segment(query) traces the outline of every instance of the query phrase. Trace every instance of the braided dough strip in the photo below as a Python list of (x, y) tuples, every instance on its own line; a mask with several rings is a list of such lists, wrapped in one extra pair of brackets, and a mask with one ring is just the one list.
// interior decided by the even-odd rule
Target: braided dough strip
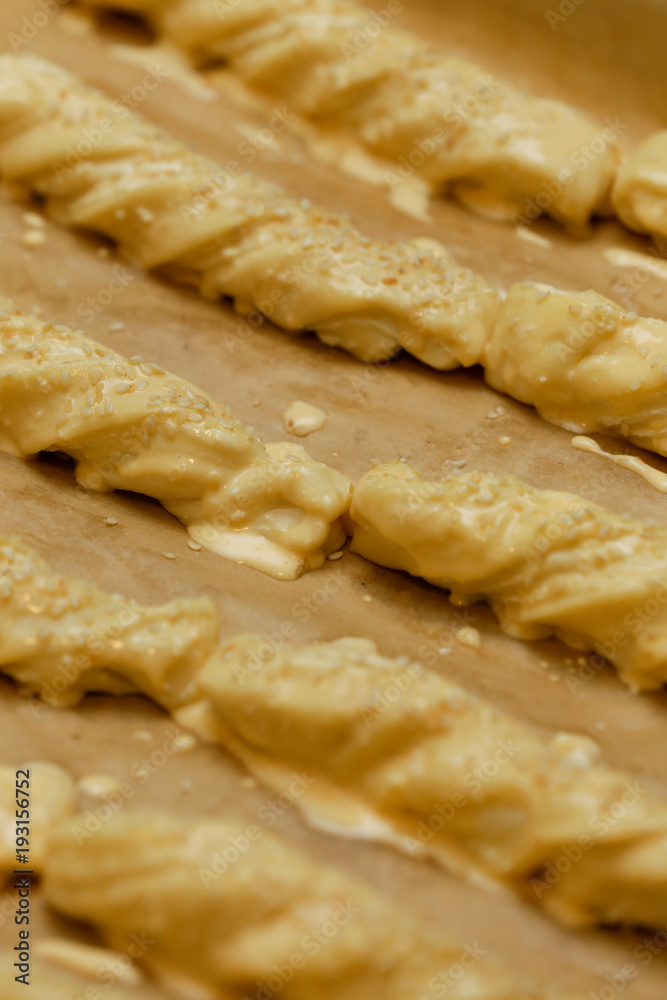
[[(237, 636), (207, 663), (198, 680), (205, 701), (177, 711), (178, 721), (231, 750), (258, 777), (294, 803), (312, 825), (331, 833), (387, 842), (416, 857), (429, 858), (475, 882), (506, 885), (538, 901), (555, 919), (574, 927), (602, 923), (663, 927), (667, 921), (667, 802), (650, 795), (640, 783), (595, 761), (599, 749), (592, 741), (563, 733), (547, 742), (507, 714), (413, 661), (383, 658), (371, 641), (348, 638), (335, 642), (271, 650), (259, 636)], [(301, 777), (295, 793), (295, 773)]]
[(242, 3), (215, 3), (210, 0), (82, 0), (85, 6), (126, 9), (146, 16), (164, 38), (189, 51), (200, 62), (223, 59), (250, 84), (286, 100), (292, 110), (359, 139), (370, 151), (396, 163), (396, 178), (415, 173), (440, 189), (448, 185), (463, 196), (482, 189), (521, 214), (546, 211), (560, 221), (583, 223), (594, 213), (606, 210), (618, 162), (616, 131), (557, 101), (530, 97), (462, 58), (441, 56), (422, 40), (383, 21), (381, 16), (348, 0), (246, 0)]
[(622, 221), (633, 230), (649, 233), (657, 242), (667, 236), (667, 130), (652, 135), (639, 146), (620, 166), (613, 192), (613, 202), (615, 210)]
[[(111, 630), (106, 623), (123, 600), (88, 585), (58, 579), (36, 557), (32, 568), (23, 545), (14, 540), (15, 562), (0, 548), (14, 588), (9, 602), (0, 603), (0, 667), (29, 693), (59, 692), (58, 704), (72, 704), (88, 690), (117, 694), (138, 689), (173, 711), (177, 721), (210, 742), (224, 745), (264, 782), (288, 796), (312, 824), (333, 833), (387, 842), (417, 857), (429, 857), (467, 877), (497, 887), (499, 883), (537, 895), (544, 908), (565, 923), (580, 925), (597, 921), (664, 926), (667, 894), (667, 805), (627, 777), (595, 763), (596, 744), (564, 733), (547, 743), (516, 720), (417, 663), (382, 657), (372, 642), (354, 638), (275, 650), (258, 636), (240, 635), (218, 648), (216, 614), (208, 601), (180, 601), (161, 609), (132, 606), (137, 625), (123, 631)], [(73, 670), (63, 650), (87, 654), (92, 664)], [(560, 878), (560, 858), (572, 859), (579, 850), (579, 857)], [(93, 882), (90, 891), (103, 909), (107, 904)], [(149, 638), (158, 650), (147, 656)], [(170, 646), (175, 666), (169, 669)]]
[[(64, 825), (50, 839), (44, 885), (47, 900), (59, 913), (97, 926), (110, 946), (124, 952), (132, 938), (142, 934), (153, 942), (141, 961), (167, 984), (208, 988), (220, 1000), (274, 994), (270, 985), (278, 980), (283, 1000), (366, 1000), (370, 997), (410, 1000), (429, 992), (428, 983), (472, 950), (428, 932), (365, 883), (313, 860), (257, 826), (222, 820), (188, 820), (166, 815), (122, 811), (94, 833), (87, 832), (84, 818)], [(469, 958), (464, 982), (451, 988), (451, 1000), (538, 1000), (542, 993), (478, 956), (476, 963)]]
[(32, 549), (16, 537), (0, 538), (0, 667), (18, 683), (25, 694), (36, 694), (49, 705), (70, 706), (77, 704), (88, 691), (113, 694), (142, 692), (167, 709), (189, 702), (196, 693), (196, 675), (218, 645), (219, 619), (213, 602), (207, 597), (175, 600), (163, 606), (144, 607), (117, 594), (110, 594), (89, 583), (69, 579), (58, 574)]
[(664, 402), (667, 389), (667, 322), (630, 313), (593, 291), (579, 292), (562, 291), (546, 285), (529, 283), (512, 285), (503, 304), (482, 360), (488, 384), (520, 401), (534, 405), (543, 418), (576, 433), (600, 431), (632, 442), (644, 448), (667, 456), (667, 409)]
[(246, 429), (200, 389), (141, 358), (127, 359), (75, 330), (21, 314), (8, 300), (0, 299), (0, 449), (25, 458), (46, 450), (66, 452), (77, 461), (77, 481), (94, 490), (124, 489), (152, 496), (183, 522), (193, 538), (213, 551), (282, 579), (292, 579), (321, 565), (328, 554), (343, 543), (345, 535), (340, 519), (349, 506), (351, 483), (346, 477), (311, 459), (300, 445), (263, 445), (250, 428)]
[(385, 360), (402, 347), (430, 365), (444, 369), (478, 363), (497, 311), (498, 297), (482, 278), (457, 264), (435, 241), (396, 244), (369, 240), (345, 219), (293, 200), (275, 186), (246, 173), (231, 175), (99, 92), (89, 88), (60, 67), (29, 56), (0, 56), (0, 175), (45, 198), (53, 215), (63, 223), (100, 232), (116, 241), (123, 253), (146, 268), (158, 269), (176, 280), (193, 283), (206, 298), (233, 297), (241, 309), (255, 308), (289, 331), (314, 330), (325, 343), (345, 349), (365, 361)]
[(486, 598), (507, 634), (529, 641), (555, 636), (576, 649), (593, 650), (613, 662), (622, 680), (636, 690), (656, 690), (667, 682), (667, 528), (652, 522), (644, 522), (612, 513), (571, 493), (537, 489), (512, 477), (476, 472), (454, 475), (437, 482), (427, 482), (413, 469), (399, 462), (374, 468), (358, 482), (350, 512), (354, 527), (351, 549), (378, 564), (406, 571), (450, 591), (451, 602), (463, 606)]

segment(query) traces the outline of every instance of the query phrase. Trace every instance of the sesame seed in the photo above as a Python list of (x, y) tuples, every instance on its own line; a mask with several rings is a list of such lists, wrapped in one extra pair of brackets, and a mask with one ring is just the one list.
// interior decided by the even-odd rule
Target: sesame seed
[(188, 548), (195, 552), (201, 551), (202, 547), (200, 544), (193, 540), (189, 540), (187, 543)]
[(174, 560), (176, 559), (176, 555), (174, 553), (165, 551), (163, 552), (162, 553), (163, 557), (170, 560)]
[(118, 520), (112, 517), (107, 517), (105, 521), (105, 523), (109, 526), (113, 526), (118, 524)]

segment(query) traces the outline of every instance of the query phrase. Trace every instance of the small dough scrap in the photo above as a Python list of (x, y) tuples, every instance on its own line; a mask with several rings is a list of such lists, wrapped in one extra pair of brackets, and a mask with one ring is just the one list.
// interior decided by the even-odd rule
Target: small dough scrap
[[(131, 936), (144, 934), (154, 942), (142, 958), (144, 966), (167, 984), (176, 976), (181, 983), (212, 989), (214, 997), (237, 1000), (275, 975), (275, 968), (302, 956), (280, 994), (287, 1000), (370, 1000), (413, 1000), (426, 992), (429, 981), (464, 954), (464, 943), (447, 942), (414, 922), (364, 882), (311, 860), (260, 828), (222, 820), (189, 820), (153, 813), (120, 813), (109, 819), (100, 830), (76, 843), (69, 828), (55, 833), (50, 842), (44, 881), (46, 899), (60, 914), (95, 925), (110, 946), (126, 952)], [(452, 1000), (537, 1000), (542, 994), (486, 959), (471, 965), (464, 981), (451, 990)], [(317, 934), (333, 920), (338, 933), (327, 936), (326, 947), (316, 948)]]
[[(374, 468), (358, 482), (351, 510), (353, 529), (351, 550), (378, 564), (411, 573), (451, 592), (450, 601), (464, 606), (486, 598), (507, 634), (529, 641), (555, 636), (576, 649), (593, 650), (613, 663), (623, 681), (636, 690), (655, 690), (667, 683), (667, 527), (614, 514), (572, 493), (538, 489), (511, 477), (473, 471), (452, 475), (438, 482), (426, 482), (414, 469), (402, 463), (392, 463)], [(641, 621), (637, 609), (647, 609)]]
[(304, 437), (323, 428), (327, 420), (327, 413), (318, 407), (300, 400), (296, 400), (287, 407), (283, 414), (283, 423), (286, 431), (297, 436)]
[[(631, 778), (596, 763), (598, 746), (586, 738), (561, 733), (548, 743), (516, 719), (408, 658), (386, 659), (369, 640), (346, 638), (330, 643), (284, 647), (268, 654), (261, 636), (237, 636), (205, 668), (199, 681), (211, 714), (209, 737), (221, 742), (277, 791), (286, 792), (311, 823), (330, 832), (391, 842), (417, 857), (428, 857), (479, 882), (479, 873), (523, 892), (567, 925), (622, 924), (663, 927), (667, 921), (667, 804)], [(542, 874), (557, 866), (565, 845), (580, 845), (582, 837), (588, 841), (582, 856), (548, 891), (533, 892)], [(623, 815), (611, 825), (602, 823), (608, 809), (616, 816), (618, 802)]]
[[(251, 0), (225, 5), (223, 17), (215, 4), (194, 0), (80, 0), (88, 6), (120, 8), (145, 15), (164, 38), (187, 50), (199, 62), (223, 59), (248, 83), (286, 101), (289, 108), (340, 134), (352, 136), (391, 164), (387, 171), (399, 182), (406, 169), (439, 189), (449, 187), (465, 201), (499, 201), (508, 215), (513, 211), (532, 219), (543, 210), (560, 221), (583, 223), (595, 212), (607, 211), (619, 157), (616, 130), (561, 102), (531, 97), (466, 60), (434, 52), (429, 43), (388, 23), (377, 22), (377, 13), (349, 0)], [(581, 152), (593, 142), (598, 154), (592, 159)]]
[[(50, 213), (63, 224), (94, 231), (113, 239), (128, 258), (177, 281), (194, 284), (205, 298), (232, 297), (240, 311), (258, 311), (289, 332), (314, 331), (324, 343), (347, 350), (363, 361), (385, 361), (403, 348), (437, 369), (477, 364), (497, 313), (499, 296), (480, 276), (456, 263), (442, 246), (425, 248), (416, 241), (401, 243), (374, 241), (358, 232), (347, 219), (289, 197), (283, 190), (249, 173), (233, 174), (183, 145), (119, 103), (90, 88), (62, 68), (29, 55), (1, 55), (0, 60), (0, 175), (43, 198)], [(94, 145), (87, 139), (92, 122), (110, 123)]]
[(540, 284), (527, 283), (511, 286), (484, 354), (483, 363), (488, 384), (522, 402), (534, 405), (543, 418), (576, 434), (602, 432), (624, 439), (662, 455), (667, 455), (667, 322), (630, 313), (595, 292), (568, 292)]
[(284, 580), (292, 580), (309, 570), (319, 568), (329, 554), (342, 546), (346, 536), (340, 519), (350, 506), (350, 479), (311, 458), (301, 446), (276, 444), (265, 447), (250, 428), (246, 428), (198, 387), (138, 357), (129, 359), (87, 337), (80, 331), (22, 314), (9, 300), (0, 298), (0, 449), (27, 458), (41, 451), (62, 451), (75, 458), (77, 480), (93, 490), (129, 490), (156, 498), (187, 527), (193, 540), (225, 557)]
[[(15, 766), (0, 766), (0, 877), (6, 877), (16, 869), (26, 868), (36, 872), (41, 871), (44, 863), (46, 840), (52, 828), (61, 824), (65, 818), (75, 813), (77, 806), (77, 796), (75, 783), (71, 775), (59, 766), (46, 762), (39, 761)], [(28, 789), (22, 788), (18, 794), (29, 798), (29, 845), (27, 850), (28, 862), (22, 865), (17, 863), (16, 823), (26, 823), (24, 816), (17, 819), (17, 812), (22, 812), (16, 801), (16, 785), (29, 781)], [(29, 778), (22, 772), (17, 779), (17, 771), (29, 771)]]
[(659, 243), (667, 234), (667, 130), (650, 135), (620, 166), (613, 192), (613, 205), (620, 219), (631, 229), (648, 233)]
[(178, 599), (162, 606), (144, 607), (117, 594), (109, 594), (91, 584), (66, 578), (53, 571), (39, 555), (17, 537), (0, 537), (0, 669), (18, 683), (25, 694), (37, 694), (48, 704), (66, 706), (77, 704), (88, 691), (115, 694), (142, 692), (166, 708), (174, 708), (194, 698), (197, 672), (218, 644), (220, 619), (210, 598)]

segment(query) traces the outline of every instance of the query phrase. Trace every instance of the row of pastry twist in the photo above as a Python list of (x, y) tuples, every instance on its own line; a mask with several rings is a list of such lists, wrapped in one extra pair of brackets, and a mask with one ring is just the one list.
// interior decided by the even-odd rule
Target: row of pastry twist
[[(615, 924), (662, 928), (667, 920), (667, 802), (630, 776), (603, 765), (593, 741), (562, 732), (550, 739), (415, 661), (383, 657), (371, 641), (356, 638), (277, 649), (260, 636), (244, 635), (220, 641), (218, 616), (209, 598), (178, 599), (162, 607), (144, 607), (86, 583), (62, 577), (19, 539), (7, 537), (0, 544), (0, 567), (5, 587), (0, 605), (0, 666), (24, 691), (56, 704), (74, 704), (88, 692), (142, 692), (173, 713), (178, 722), (231, 752), (276, 793), (287, 792), (299, 774), (299, 794), (289, 797), (311, 825), (331, 833), (386, 842), (416, 858), (427, 858), (483, 886), (502, 886), (523, 894), (566, 925)], [(34, 775), (51, 792), (38, 796), (32, 865), (45, 875), (47, 898), (65, 915), (97, 925), (115, 947), (142, 929), (157, 941), (146, 962), (168, 965), (221, 990), (267, 975), (272, 962), (284, 962), (305, 929), (294, 917), (306, 907), (306, 923), (313, 921), (317, 898), (359, 897), (362, 909), (374, 896), (358, 886), (353, 894), (345, 877), (317, 871), (259, 828), (255, 834), (222, 820), (195, 822), (128, 815), (124, 806), (116, 819), (94, 824), (76, 813), (75, 799), (66, 781)], [(330, 979), (331, 997), (351, 996), (384, 974), (388, 996), (403, 999), (410, 978), (435, 975), (437, 961), (456, 946), (398, 948), (388, 965), (360, 930), (352, 961), (344, 936), (336, 962), (310, 966), (299, 989)], [(14, 767), (3, 776), (1, 809), (14, 812)], [(375, 932), (389, 935), (396, 916), (377, 910)], [(5, 872), (14, 865), (14, 844), (9, 836), (1, 854)], [(495, 998), (492, 977), (478, 996)], [(267, 933), (266, 951), (249, 943)], [(249, 896), (240, 906), (241, 885)], [(280, 935), (274, 919), (281, 912)]]
[(41, 451), (61, 451), (75, 458), (78, 481), (95, 490), (126, 489), (154, 497), (183, 522), (196, 541), (226, 558), (287, 581), (317, 567), (352, 534), (352, 549), (376, 563), (416, 574), (450, 591), (450, 600), (461, 605), (487, 598), (508, 633), (528, 640), (557, 635), (576, 648), (593, 650), (616, 665), (624, 681), (637, 689), (659, 688), (667, 679), (667, 528), (614, 514), (571, 493), (536, 489), (511, 477), (478, 472), (450, 474), (439, 482), (424, 482), (416, 471), (400, 462), (374, 468), (354, 486), (346, 476), (312, 459), (300, 445), (263, 444), (216, 401), (195, 386), (139, 357), (128, 359), (74, 330), (22, 314), (4, 299), (0, 316), (0, 449), (28, 459)]
[[(443, 937), (407, 914), (371, 885), (291, 847), (258, 821), (182, 817), (121, 807), (103, 821), (79, 812), (80, 795), (70, 775), (55, 765), (38, 762), (23, 765), (35, 800), (33, 831), (44, 895), (55, 914), (92, 926), (116, 953), (56, 938), (33, 943), (30, 984), (41, 1000), (61, 1000), (65, 997), (94, 997), (99, 991), (116, 1000), (144, 997), (152, 979), (160, 988), (159, 996), (236, 1000), (280, 994), (287, 1000), (366, 1000), (371, 996), (405, 1000), (427, 995), (449, 970), (453, 1000), (584, 1000), (540, 988), (500, 965), (480, 945)], [(16, 1000), (24, 994), (15, 978), (21, 949), (0, 955), (4, 999)], [(16, 768), (0, 768), (0, 816), (13, 827)], [(2, 868), (14, 869), (14, 850), (0, 841)]]
[[(266, 653), (260, 638), (241, 636), (219, 649), (216, 614), (203, 599), (147, 610), (54, 574), (20, 543), (6, 539), (2, 552), (0, 659), (6, 672), (48, 700), (71, 702), (87, 691), (143, 691), (205, 737), (226, 746), (262, 778), (279, 784), (295, 765), (311, 766), (321, 796), (305, 795), (299, 805), (312, 823), (375, 836), (468, 875), (531, 893), (554, 915), (569, 923), (663, 924), (667, 806), (638, 783), (597, 763), (593, 744), (563, 735), (550, 743), (416, 663), (387, 660), (362, 639)], [(291, 446), (264, 446), (205, 393), (140, 358), (126, 359), (74, 331), (19, 314), (7, 301), (0, 322), (0, 444), (22, 457), (48, 448), (73, 455), (80, 481), (96, 489), (126, 488), (156, 496), (205, 546), (288, 579), (319, 565), (352, 529), (355, 549), (375, 561), (414, 572), (450, 590), (457, 602), (489, 597), (505, 628), (528, 638), (555, 633), (581, 648), (601, 647), (636, 687), (657, 687), (665, 681), (665, 529), (619, 518), (572, 495), (534, 490), (512, 479), (470, 473), (428, 485), (405, 466), (380, 467), (363, 478), (352, 495), (349, 480)], [(340, 343), (366, 359), (381, 358), (403, 345), (439, 368), (498, 354), (497, 371), (517, 380), (515, 344), (534, 348), (536, 322), (547, 328), (541, 349), (579, 364), (580, 340), (617, 338), (618, 358), (608, 377), (647, 360), (639, 349), (656, 320), (635, 321), (592, 293), (577, 297), (536, 286), (516, 286), (503, 306), (478, 276), (459, 270), (442, 249), (373, 244), (343, 221), (297, 203), (245, 174), (233, 179), (58, 69), (36, 59), (0, 59), (0, 172), (44, 197), (57, 217), (110, 235), (138, 262), (196, 282), (205, 294), (251, 301), (289, 329), (313, 328), (328, 343)], [(148, 920), (159, 942), (147, 965), (179, 972), (231, 998), (286, 958), (298, 935), (349, 883), (312, 866), (266, 836), (236, 871), (239, 885), (215, 878), (214, 861), (221, 841), (246, 834), (225, 824), (125, 816), (74, 846), (72, 820), (45, 842), (47, 896), (62, 913), (94, 923), (118, 948)], [(374, 894), (358, 887), (362, 917), (354, 935), (340, 934), (340, 952), (308, 970), (284, 996), (364, 997), (371, 990), (402, 1000), (458, 954), (456, 945), (434, 943), (409, 921), (399, 921)], [(540, 995), (497, 973), (480, 972), (479, 984), (466, 978), (466, 994), (486, 999)], [(660, 440), (661, 426), (625, 409), (626, 432), (615, 411), (606, 425), (633, 439)], [(648, 628), (619, 640), (612, 629), (639, 599), (656, 604)], [(561, 419), (604, 420), (610, 413), (575, 387), (574, 402)], [(562, 328), (548, 330), (548, 317), (564, 309), (579, 322), (570, 360), (562, 356)], [(404, 696), (387, 711), (378, 695), (395, 685)], [(606, 373), (607, 349), (589, 363), (595, 379)], [(197, 882), (210, 854), (214, 881), (202, 889)], [(237, 926), (238, 887), (252, 926)], [(185, 885), (193, 890), (190, 910), (175, 904)], [(256, 877), (269, 867), (271, 895)]]
[(394, 172), (401, 163), (439, 190), (447, 189), (465, 200), (482, 191), (504, 203), (507, 213), (528, 222), (544, 211), (562, 222), (584, 223), (592, 214), (614, 210), (628, 227), (660, 238), (667, 237), (667, 132), (656, 133), (622, 162), (613, 121), (597, 122), (561, 102), (529, 96), (463, 58), (441, 55), (425, 41), (395, 26), (397, 11), (374, 12), (350, 0), (292, 0), (278, 5), (267, 0), (246, 0), (241, 4), (195, 0), (78, 0), (85, 7), (131, 11), (147, 19), (161, 37), (185, 50), (198, 65), (223, 61), (252, 86), (287, 100), (291, 109), (323, 126), (349, 135), (392, 164)]
[(626, 312), (595, 292), (573, 293), (533, 284), (513, 285), (504, 301), (479, 275), (459, 266), (437, 242), (420, 240), (399, 244), (372, 240), (359, 233), (348, 220), (288, 197), (283, 191), (247, 173), (225, 171), (61, 68), (30, 56), (0, 56), (0, 175), (43, 199), (52, 215), (63, 223), (92, 230), (113, 239), (126, 256), (143, 266), (194, 284), (209, 298), (229, 297), (291, 331), (314, 330), (323, 342), (346, 349), (364, 361), (381, 362), (402, 348), (439, 370), (482, 363), (489, 385), (536, 407), (550, 422), (579, 431), (604, 431), (667, 455), (666, 419), (661, 400), (667, 380), (667, 323)]
[[(339, 324), (341, 341), (351, 329), (355, 351), (364, 332), (364, 357), (384, 356), (388, 337), (395, 348), (406, 317), (417, 317), (429, 352), (485, 359), (488, 380), (569, 427), (609, 431), (665, 453), (665, 411), (661, 401), (667, 366), (661, 363), (667, 323), (630, 315), (594, 293), (572, 294), (537, 285), (514, 285), (503, 304), (479, 277), (459, 270), (447, 256), (413, 243), (397, 247), (367, 240), (345, 221), (319, 212), (246, 175), (216, 179), (215, 166), (61, 69), (31, 57), (0, 57), (0, 173), (44, 197), (55, 217), (111, 235), (126, 253), (148, 265), (167, 267), (200, 283), (207, 294), (226, 294), (275, 306), (274, 320), (299, 329), (316, 308), (323, 320), (314, 324), (319, 332)], [(198, 541), (229, 557), (288, 579), (317, 566), (342, 543), (352, 484), (293, 445), (263, 445), (206, 394), (140, 358), (126, 359), (78, 333), (18, 314), (8, 305), (2, 318), (0, 438), (5, 449), (24, 456), (46, 449), (66, 451), (77, 460), (80, 480), (98, 489), (122, 488), (149, 493), (178, 516)], [(522, 501), (522, 518), (495, 518), (497, 488), (478, 489), (464, 477), (451, 477), (438, 488), (443, 509), (463, 483), (474, 517), (450, 518), (449, 533), (436, 535), (444, 566), (439, 570), (399, 556), (394, 536), (373, 547), (373, 558), (451, 586), (464, 583), (451, 568), (455, 547), (478, 550), (477, 525), (481, 517), (507, 562), (507, 578), (500, 579), (491, 553), (476, 561), (470, 594), (489, 597), (508, 630), (530, 637), (556, 632), (580, 648), (596, 648), (619, 666), (625, 679), (637, 687), (658, 687), (665, 681), (664, 620), (660, 527), (631, 525), (575, 498)], [(386, 513), (377, 513), (375, 529), (401, 533), (403, 548), (421, 544), (420, 507), (403, 514), (389, 531)], [(607, 583), (599, 614), (591, 615), (587, 587), (596, 587), (601, 572)], [(508, 480), (500, 489), (501, 509), (512, 511), (517, 492), (531, 491)], [(652, 609), (636, 631), (632, 618), (638, 594)], [(327, 250), (326, 262), (306, 269), (318, 246)], [(631, 547), (613, 543), (615, 534), (639, 538)], [(361, 511), (367, 488), (362, 480), (353, 509)], [(656, 557), (647, 563), (634, 550), (651, 547)], [(622, 616), (608, 616), (612, 596)], [(569, 589), (577, 596), (569, 604), (561, 597)], [(548, 517), (557, 520), (542, 539)], [(436, 537), (433, 518), (425, 526)], [(399, 481), (399, 492), (413, 485)]]

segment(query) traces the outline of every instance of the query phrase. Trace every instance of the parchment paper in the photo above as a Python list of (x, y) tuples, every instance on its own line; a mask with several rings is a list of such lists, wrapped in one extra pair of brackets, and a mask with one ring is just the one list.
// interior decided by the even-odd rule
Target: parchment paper
[[(466, 458), (469, 467), (511, 472), (543, 487), (571, 489), (617, 510), (667, 520), (667, 500), (637, 477), (570, 448), (570, 435), (484, 386), (479, 369), (442, 375), (404, 357), (387, 368), (369, 368), (308, 338), (293, 338), (267, 325), (246, 338), (235, 335), (238, 319), (227, 306), (208, 303), (128, 268), (98, 242), (48, 226), (45, 246), (29, 251), (21, 244), (24, 210), (4, 193), (0, 202), (0, 288), (26, 309), (39, 305), (43, 316), (83, 326), (88, 334), (131, 355), (139, 353), (202, 386), (269, 441), (285, 439), (280, 414), (297, 397), (318, 404), (329, 413), (327, 426), (306, 441), (311, 454), (358, 478), (371, 461), (405, 457), (427, 473), (439, 474), (444, 460)], [(667, 696), (633, 696), (610, 670), (582, 671), (576, 654), (556, 642), (521, 644), (502, 635), (488, 610), (475, 606), (466, 617), (483, 634), (481, 649), (463, 648), (451, 636), (457, 617), (442, 593), (410, 578), (375, 567), (350, 554), (295, 583), (280, 583), (206, 552), (192, 552), (182, 526), (156, 503), (134, 495), (88, 493), (77, 487), (70, 466), (57, 458), (26, 463), (0, 454), (0, 533), (19, 532), (63, 573), (80, 576), (149, 604), (203, 591), (216, 601), (226, 633), (249, 629), (271, 634), (290, 621), (298, 642), (358, 633), (376, 639), (385, 653), (432, 660), (435, 650), (451, 646), (450, 655), (435, 654), (436, 668), (548, 733), (567, 729), (597, 738), (605, 760), (667, 793)], [(632, 142), (665, 123), (658, 117), (666, 89), (656, 30), (667, 16), (648, 0), (631, 4), (588, 0), (553, 31), (539, 2), (450, 4), (412, 0), (397, 21), (427, 34), (443, 49), (463, 52), (535, 91), (564, 98), (629, 125), (623, 137)], [(483, 892), (383, 848), (311, 834), (289, 810), (275, 828), (313, 854), (358, 874), (445, 933), (483, 946), (542, 982), (597, 992), (628, 962), (638, 969), (631, 985), (640, 1000), (663, 1000), (667, 984), (667, 953), (641, 967), (632, 953), (643, 936), (605, 932), (568, 933), (527, 903)], [(653, 277), (625, 296), (618, 283), (629, 276), (604, 260), (603, 249), (612, 245), (647, 252), (648, 244), (611, 221), (598, 223), (588, 238), (575, 241), (544, 220), (532, 227), (553, 244), (542, 248), (518, 238), (514, 230), (475, 217), (448, 201), (433, 202), (429, 224), (394, 210), (382, 191), (313, 160), (298, 137), (284, 133), (258, 155), (251, 169), (350, 216), (371, 234), (399, 239), (421, 234), (442, 239), (456, 256), (502, 288), (520, 279), (545, 280), (562, 287), (594, 288), (640, 313), (667, 318), (666, 283)], [(125, 779), (138, 759), (160, 747), (173, 723), (142, 698), (90, 698), (76, 711), (37, 710), (4, 681), (0, 683), (0, 760), (6, 764), (44, 757), (80, 775), (99, 771)], [(240, 769), (222, 752), (202, 747), (173, 756), (140, 786), (125, 808), (154, 806), (195, 814), (234, 814), (253, 820), (268, 793), (245, 786)], [(222, 92), (206, 103), (169, 78), (149, 95), (139, 109), (221, 163), (237, 157), (240, 142), (267, 122), (272, 110)], [(115, 58), (98, 35), (76, 32), (59, 14), (23, 48), (57, 60), (114, 95), (138, 85), (147, 70)], [(0, 48), (41, 8), (35, 0), (7, 0), (0, 6)], [(109, 304), (85, 318), (85, 301), (108, 288), (121, 265), (125, 283)], [(54, 920), (39, 909), (33, 936), (57, 930), (78, 938), (82, 932)], [(3, 914), (0, 940), (15, 944), (13, 923)], [(498, 420), (487, 417), (500, 404), (505, 412)], [(512, 436), (509, 448), (497, 443), (500, 435)], [(667, 470), (667, 462), (648, 456), (654, 466)]]

